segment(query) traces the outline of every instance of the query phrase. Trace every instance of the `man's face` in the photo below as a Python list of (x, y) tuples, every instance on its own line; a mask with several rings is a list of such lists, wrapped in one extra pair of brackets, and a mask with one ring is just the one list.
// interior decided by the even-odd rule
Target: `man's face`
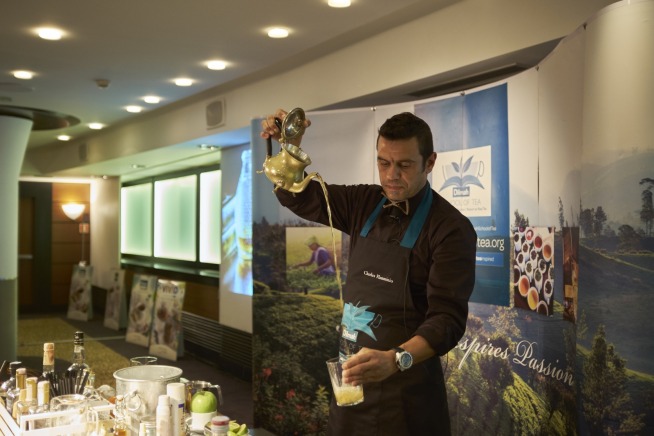
[(380, 136), (377, 145), (377, 163), (381, 185), (387, 197), (394, 201), (400, 201), (408, 199), (415, 195), (424, 185), (427, 179), (427, 175), (432, 171), (436, 157), (434, 152), (423, 166), (423, 159), (419, 152), (417, 138), (398, 140), (390, 140)]

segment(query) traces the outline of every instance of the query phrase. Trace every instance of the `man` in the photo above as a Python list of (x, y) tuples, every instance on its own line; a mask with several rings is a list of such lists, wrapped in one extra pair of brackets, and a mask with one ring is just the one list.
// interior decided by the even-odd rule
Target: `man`
[[(475, 282), (476, 234), (469, 220), (431, 188), (427, 180), (436, 160), (431, 131), (423, 120), (410, 113), (402, 113), (389, 118), (379, 129), (377, 141), (377, 163), (381, 185), (326, 185), (334, 227), (350, 235), (350, 255), (340, 339), (340, 356), (348, 359), (344, 364), (344, 381), (364, 386), (365, 401), (355, 406), (338, 407), (332, 399), (328, 427), (328, 435), (431, 435), (450, 434), (446, 391), (439, 357), (454, 347), (465, 332), (469, 298)], [(329, 221), (324, 195), (318, 182), (313, 182), (302, 192), (295, 194), (279, 189), (275, 192), (279, 201), (300, 217), (327, 225)], [(283, 119), (287, 112), (280, 110), (262, 122), (262, 137), (279, 139), (280, 133), (274, 122), (275, 117)]]
[(315, 236), (311, 236), (305, 241), (305, 245), (313, 252), (307, 261), (293, 265), (292, 268), (304, 267), (309, 266), (315, 263), (316, 267), (313, 272), (315, 275), (332, 276), (335, 274), (335, 269), (332, 257), (327, 249), (319, 244), (318, 240)]

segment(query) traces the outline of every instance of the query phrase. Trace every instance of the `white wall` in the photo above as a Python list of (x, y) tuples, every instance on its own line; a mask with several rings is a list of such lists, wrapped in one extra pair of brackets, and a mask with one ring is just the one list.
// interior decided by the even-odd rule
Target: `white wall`
[[(334, 104), (436, 75), (568, 35), (613, 0), (553, 0), (543, 1), (505, 0), (461, 0), (444, 9), (351, 46), (276, 76), (238, 87), (231, 85), (221, 86), (188, 100), (182, 104), (176, 104), (121, 126), (104, 130), (85, 140), (88, 146), (88, 164), (167, 146), (246, 126), (251, 118), (271, 112), (278, 107), (302, 107), (307, 110)], [(48, 172), (60, 171), (77, 165), (79, 144), (74, 142), (29, 152), (26, 158), (31, 164)], [(217, 98), (224, 98), (226, 105), (226, 119), (223, 127), (208, 132), (205, 123), (205, 106)]]

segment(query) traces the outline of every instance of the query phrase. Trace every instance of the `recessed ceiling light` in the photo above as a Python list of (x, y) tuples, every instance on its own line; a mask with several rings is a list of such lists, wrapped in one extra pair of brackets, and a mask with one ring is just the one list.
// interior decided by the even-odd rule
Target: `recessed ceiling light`
[(130, 166), (134, 169), (141, 169), (146, 168), (146, 166), (142, 164), (133, 164)]
[(57, 139), (61, 141), (69, 141), (71, 138), (71, 136), (67, 135), (61, 135), (57, 136)]
[(174, 79), (174, 83), (178, 86), (185, 87), (190, 86), (193, 84), (193, 80), (189, 78), (176, 78), (178, 79)]
[(148, 96), (143, 97), (143, 101), (150, 104), (158, 104), (161, 100), (161, 98), (157, 96), (150, 95)]
[(205, 143), (197, 145), (199, 148), (205, 150), (215, 150), (219, 149), (219, 147), (215, 145), (207, 144), (203, 144)]
[(134, 105), (129, 105), (125, 107), (125, 109), (126, 111), (132, 113), (139, 113), (144, 109), (140, 106)]
[(64, 34), (64, 32), (58, 28), (45, 27), (36, 29), (37, 35), (43, 39), (50, 40), (60, 40)]
[(289, 34), (289, 30), (285, 28), (277, 27), (269, 29), (267, 33), (270, 38), (286, 38)]
[(328, 0), (328, 6), (336, 8), (343, 8), (348, 7), (352, 4), (350, 0)]
[(105, 125), (101, 123), (95, 122), (91, 123), (89, 123), (88, 126), (91, 129), (95, 130), (99, 130), (105, 127)]
[(33, 78), (34, 77), (34, 73), (30, 71), (24, 70), (17, 70), (12, 73), (15, 78), (20, 79), (28, 80)]
[(219, 60), (213, 60), (207, 62), (207, 67), (212, 70), (224, 70), (227, 66), (226, 62)]

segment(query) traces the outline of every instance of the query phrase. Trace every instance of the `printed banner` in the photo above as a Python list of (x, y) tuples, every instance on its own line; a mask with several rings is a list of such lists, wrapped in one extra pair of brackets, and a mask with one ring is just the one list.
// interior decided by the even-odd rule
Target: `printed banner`
[(533, 311), (506, 307), (471, 303), (466, 333), (455, 349), (442, 358), (445, 375), (453, 434), (459, 435), (484, 434), (506, 435), (523, 434), (536, 434), (559, 435), (574, 434), (577, 421), (575, 402), (576, 383), (575, 360), (576, 353), (574, 325), (564, 320), (560, 315), (552, 317), (538, 314)]
[(112, 285), (107, 291), (104, 320), (104, 326), (115, 330), (119, 330), (126, 327), (127, 323), (127, 312), (126, 295), (124, 283), (125, 270), (112, 269), (111, 272), (113, 278)]
[(155, 295), (157, 288), (157, 277), (155, 276), (134, 274), (130, 302), (126, 341), (135, 344), (145, 346), (149, 345), (150, 334)]
[(178, 356), (183, 355), (183, 344), (182, 311), (185, 292), (185, 282), (174, 281), (162, 279), (158, 279), (157, 288), (153, 316), (153, 322), (150, 337), (149, 353), (153, 355), (176, 361)]
[(93, 267), (89, 265), (78, 265), (73, 267), (69, 297), (69, 301), (67, 314), (67, 318), (77, 320), (87, 321), (93, 319), (92, 290), (92, 279)]
[(509, 259), (509, 195), (507, 85), (503, 84), (492, 88), (456, 97), (415, 105), (415, 113), (429, 124), (434, 136), (434, 147), (438, 155), (432, 174), (432, 187), (470, 219), (478, 235), (476, 282), (470, 301), (475, 302), (508, 306), (511, 300), (507, 290)]

